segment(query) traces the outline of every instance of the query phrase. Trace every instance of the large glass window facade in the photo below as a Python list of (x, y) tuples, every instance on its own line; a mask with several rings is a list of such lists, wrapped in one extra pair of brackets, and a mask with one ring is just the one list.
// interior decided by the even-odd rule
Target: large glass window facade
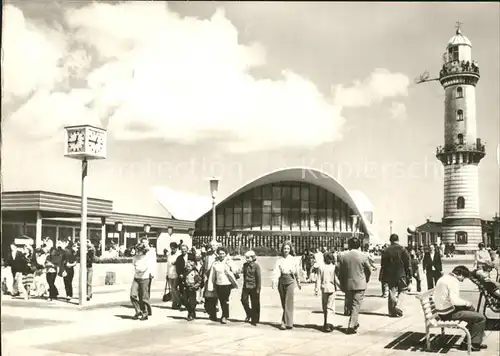
[[(294, 182), (279, 182), (250, 189), (218, 206), (216, 213), (218, 231), (248, 231), (252, 230), (265, 231), (306, 231), (329, 232), (352, 232), (352, 222), (351, 217), (354, 213), (348, 205), (332, 193), (320, 187), (308, 183)], [(196, 221), (196, 229), (197, 235), (211, 234), (212, 218), (211, 211)]]

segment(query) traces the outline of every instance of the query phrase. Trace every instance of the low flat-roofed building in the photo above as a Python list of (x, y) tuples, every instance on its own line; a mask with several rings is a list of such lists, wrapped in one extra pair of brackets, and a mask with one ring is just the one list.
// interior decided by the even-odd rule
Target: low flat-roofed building
[[(44, 191), (36, 190), (32, 191), (8, 191), (2, 193), (2, 247), (4, 251), (9, 251), (8, 247), (18, 236), (25, 235), (34, 239), (37, 246), (47, 237), (53, 240), (70, 238), (74, 240), (79, 240), (81, 209), (81, 197), (73, 195)], [(142, 215), (113, 211), (113, 201), (104, 199), (88, 198), (87, 203), (88, 208), (87, 236), (97, 246), (101, 246), (101, 250), (111, 243), (128, 246), (135, 244), (138, 237), (147, 235), (150, 239), (152, 244), (156, 246), (156, 239), (163, 232), (169, 232), (190, 238), (194, 225), (193, 221), (180, 220), (176, 219), (166, 210), (163, 216)]]

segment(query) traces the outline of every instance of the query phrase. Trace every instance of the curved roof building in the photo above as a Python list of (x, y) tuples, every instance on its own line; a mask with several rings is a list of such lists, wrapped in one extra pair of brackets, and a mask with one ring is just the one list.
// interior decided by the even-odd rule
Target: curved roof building
[[(326, 238), (343, 238), (336, 245), (343, 245), (346, 238), (351, 237), (355, 231), (366, 239), (374, 238), (372, 205), (366, 195), (358, 191), (349, 191), (334, 178), (326, 173), (308, 167), (292, 167), (271, 172), (248, 182), (216, 204), (216, 228), (218, 236), (239, 234), (257, 236), (283, 235), (288, 236), (311, 236)], [(208, 237), (212, 235), (212, 210), (207, 200), (205, 212), (195, 220), (195, 236), (204, 236)], [(166, 206), (175, 217), (175, 208)], [(359, 217), (353, 219), (354, 214)]]

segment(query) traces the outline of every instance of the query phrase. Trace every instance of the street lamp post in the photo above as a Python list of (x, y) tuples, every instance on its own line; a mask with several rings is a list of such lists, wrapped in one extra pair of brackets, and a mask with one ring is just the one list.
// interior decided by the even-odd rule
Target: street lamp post
[(80, 259), (79, 282), (79, 305), (83, 306), (86, 301), (87, 269), (87, 188), (88, 161), (96, 159), (106, 159), (106, 143), (107, 139), (106, 130), (89, 125), (79, 125), (77, 126), (69, 126), (65, 127), (65, 141), (64, 156), (70, 158), (77, 159), (82, 161), (81, 188), (81, 216), (80, 239)]
[(390, 231), (390, 235), (392, 235), (393, 227), (392, 229), (393, 223), (393, 222), (391, 219), (389, 222)]
[(216, 196), (218, 191), (218, 187), (219, 181), (217, 178), (214, 177), (210, 179), (210, 189), (212, 200), (212, 241), (216, 243)]

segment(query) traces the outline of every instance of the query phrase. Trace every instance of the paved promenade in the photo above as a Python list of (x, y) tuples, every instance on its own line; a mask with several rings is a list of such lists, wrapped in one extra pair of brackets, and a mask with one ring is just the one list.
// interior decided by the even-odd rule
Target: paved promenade
[[(170, 303), (161, 303), (162, 282), (154, 283), (153, 316), (147, 321), (130, 320), (133, 312), (127, 301), (128, 289), (118, 286), (95, 296), (112, 303), (97, 303), (86, 310), (61, 302), (30, 301), (2, 299), (2, 355), (42, 355), (51, 356), (72, 355), (119, 356), (156, 355), (317, 355), (402, 355), (431, 354), (463, 355), (467, 353), (456, 348), (462, 336), (449, 334), (432, 352), (424, 352), (424, 332), (423, 315), (417, 300), (413, 295), (408, 295), (404, 303), (405, 316), (401, 318), (388, 318), (386, 300), (380, 297), (380, 287), (376, 280), (377, 272), (370, 283), (360, 318), (361, 326), (357, 335), (346, 335), (343, 331), (348, 318), (342, 315), (343, 307), (343, 294), (337, 294), (336, 315), (332, 324), (338, 327), (333, 333), (324, 333), (319, 329), (322, 324), (321, 303), (319, 297), (313, 297), (313, 285), (304, 285), (303, 290), (296, 292), (295, 330), (282, 331), (278, 329), (281, 313), (278, 294), (269, 287), (264, 287), (262, 293), (262, 323), (255, 327), (242, 322), (244, 313), (239, 301), (240, 291), (234, 291), (231, 300), (231, 316), (229, 324), (223, 325), (209, 321), (200, 308), (198, 321), (186, 322), (186, 313), (170, 309)], [(488, 330), (485, 342), (489, 348), (474, 355), (499, 355), (499, 331)], [(476, 303), (478, 295), (473, 285), (467, 281), (463, 286), (463, 297)], [(488, 329), (498, 329), (494, 322), (489, 322)], [(499, 315), (490, 314), (491, 318), (499, 319)]]

